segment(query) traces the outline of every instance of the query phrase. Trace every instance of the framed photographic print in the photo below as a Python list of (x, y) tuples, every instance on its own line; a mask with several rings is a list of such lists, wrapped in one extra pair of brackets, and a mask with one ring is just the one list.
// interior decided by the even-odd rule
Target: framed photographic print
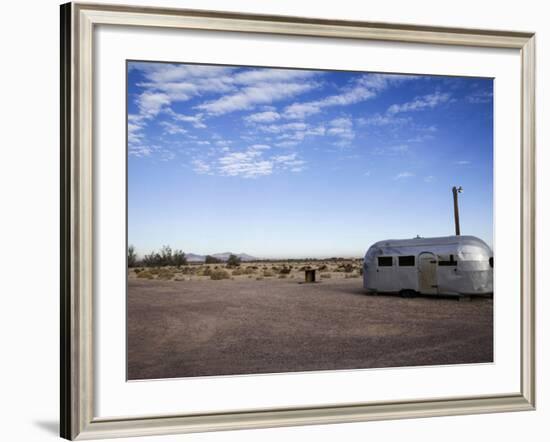
[(61, 180), (62, 212), (61, 435), (67, 440), (525, 410), (535, 408), (534, 299), (534, 35), (527, 33), (429, 27), (203, 11), (69, 3), (61, 7)]

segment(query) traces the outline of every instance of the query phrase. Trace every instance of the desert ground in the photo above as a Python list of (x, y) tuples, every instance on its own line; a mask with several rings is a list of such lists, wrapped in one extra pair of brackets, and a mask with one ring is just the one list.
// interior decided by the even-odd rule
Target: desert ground
[[(363, 291), (359, 260), (328, 260), (324, 262), (267, 262), (244, 263), (232, 269), (222, 264), (196, 264), (175, 268), (130, 269), (128, 280), (128, 380), (183, 377), (391, 367), (492, 362), (493, 358), (493, 301), (488, 298), (475, 298), (470, 302), (457, 302), (455, 298), (425, 297), (405, 298), (387, 295), (369, 296)], [(304, 284), (304, 269), (316, 268), (319, 282)]]

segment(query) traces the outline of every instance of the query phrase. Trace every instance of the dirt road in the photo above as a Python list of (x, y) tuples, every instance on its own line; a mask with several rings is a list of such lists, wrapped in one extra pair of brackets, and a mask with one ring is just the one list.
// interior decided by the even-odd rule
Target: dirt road
[(280, 279), (201, 281), (170, 281), (133, 279), (128, 280), (128, 379), (143, 379), (299, 371), (489, 362), (493, 360), (493, 303), (491, 299), (475, 299), (471, 302), (422, 297), (407, 299), (394, 296), (365, 296), (358, 278), (327, 280), (313, 284), (299, 284), (295, 281)]

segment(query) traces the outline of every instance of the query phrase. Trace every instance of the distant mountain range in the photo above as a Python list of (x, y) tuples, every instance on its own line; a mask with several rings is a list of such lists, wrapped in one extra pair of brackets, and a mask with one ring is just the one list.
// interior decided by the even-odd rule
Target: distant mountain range
[[(259, 259), (253, 256), (243, 253), (239, 253), (226, 252), (222, 253), (218, 253), (209, 255), (222, 261), (227, 261), (230, 255), (233, 254), (240, 258), (240, 260), (244, 262), (249, 261), (255, 261)], [(204, 262), (207, 255), (202, 255), (191, 253), (186, 253), (186, 257), (188, 262)]]

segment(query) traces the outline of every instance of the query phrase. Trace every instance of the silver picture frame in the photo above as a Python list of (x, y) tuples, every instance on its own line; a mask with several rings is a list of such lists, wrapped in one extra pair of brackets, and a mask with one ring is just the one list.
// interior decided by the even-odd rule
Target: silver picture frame
[[(436, 416), (533, 410), (535, 406), (535, 35), (531, 33), (392, 24), (205, 11), (77, 3), (67, 3), (61, 7), (61, 240), (61, 437), (74, 440), (254, 428), (336, 423)], [(245, 410), (203, 414), (139, 416), (110, 419), (94, 417), (93, 286), (93, 201), (94, 197), (92, 149), (94, 29), (95, 25), (134, 26), (146, 28), (192, 29), (247, 33), (255, 33), (433, 44), (470, 47), (507, 48), (517, 50), (521, 57), (521, 176), (521, 353), (520, 392), (505, 394), (425, 400), (353, 403), (344, 405), (319, 404), (314, 407)]]

